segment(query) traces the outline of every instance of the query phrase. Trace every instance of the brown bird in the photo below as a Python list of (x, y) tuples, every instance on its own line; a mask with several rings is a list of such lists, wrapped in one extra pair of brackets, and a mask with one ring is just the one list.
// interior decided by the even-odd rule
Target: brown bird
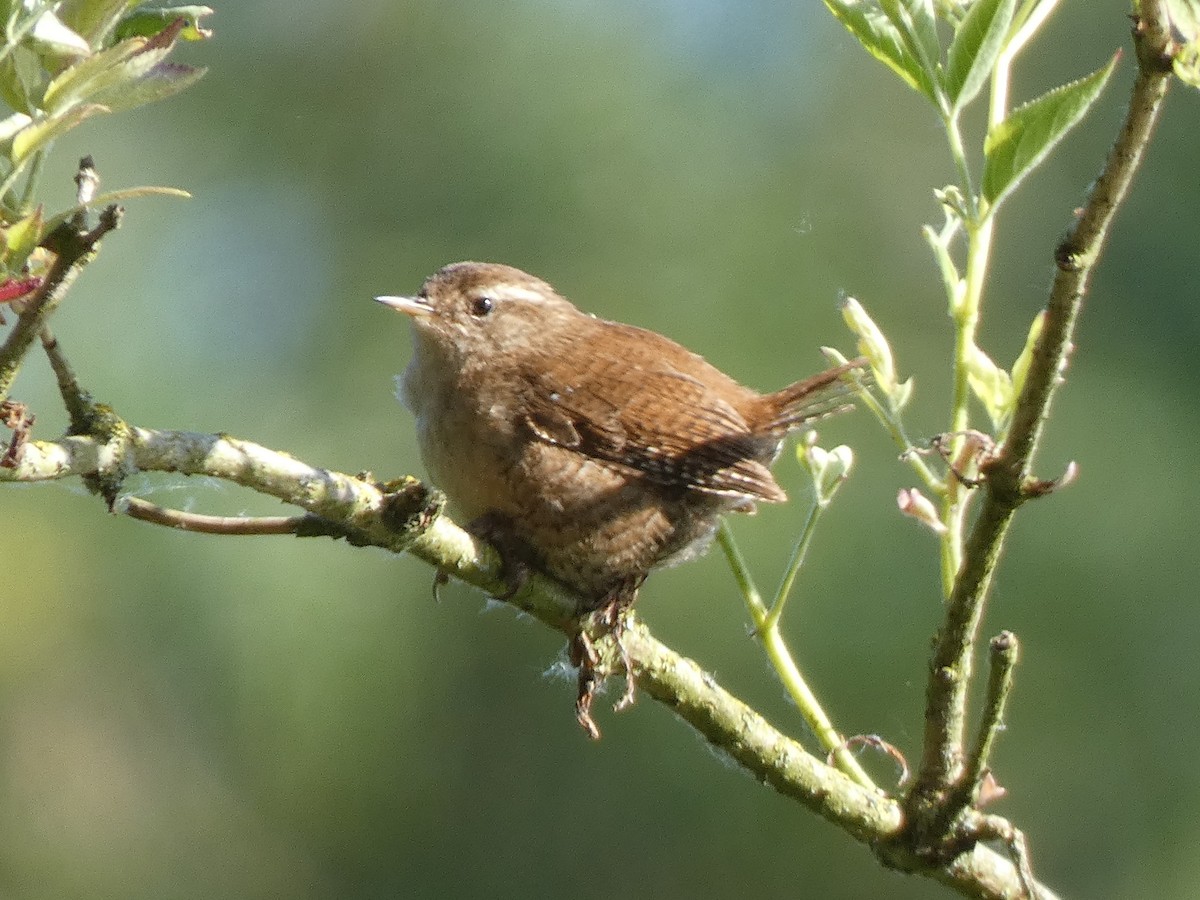
[[(427, 279), (416, 297), (378, 297), (378, 301), (413, 318), (414, 355), (402, 379), (402, 399), (415, 415), (421, 453), (431, 479), (471, 523), (468, 529), (497, 546), (514, 592), (528, 567), (543, 571), (576, 591), (582, 599), (581, 614), (603, 609), (607, 623), (616, 624), (650, 570), (690, 559), (708, 547), (722, 513), (754, 511), (756, 501), (781, 502), (787, 498), (769, 471), (788, 432), (840, 408), (857, 386), (847, 373), (866, 364), (859, 359), (765, 395), (741, 385), (700, 357), (660, 334), (583, 313), (542, 280), (503, 264), (463, 262), (446, 266)], [(581, 704), (588, 676), (587, 704), (595, 682), (583, 647), (572, 650), (581, 665)], [(584, 708), (579, 716), (585, 727), (595, 728)]]

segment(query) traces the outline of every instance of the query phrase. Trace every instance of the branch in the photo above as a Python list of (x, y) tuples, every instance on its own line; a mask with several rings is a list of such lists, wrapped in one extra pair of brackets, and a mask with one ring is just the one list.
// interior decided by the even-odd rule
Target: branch
[(1072, 231), (1055, 252), (1056, 274), (1047, 306), (1043, 331), (1035, 350), (1007, 439), (995, 456), (980, 467), (987, 483), (980, 513), (966, 544), (964, 560), (956, 578), (943, 624), (935, 640), (926, 697), (926, 721), (923, 760), (907, 805), (913, 832), (911, 839), (919, 845), (929, 842), (918, 833), (940, 821), (944, 830), (953, 804), (968, 801), (970, 792), (962, 790), (967, 698), (974, 648), (992, 578), (1012, 516), (1022, 502), (1046, 492), (1046, 483), (1031, 479), (1032, 460), (1053, 398), (1071, 351), (1075, 324), (1095, 265), (1101, 254), (1107, 233), (1135, 175), (1161, 109), (1171, 75), (1170, 40), (1161, 2), (1145, 2), (1134, 32), (1139, 68), (1123, 125)]
[(98, 225), (90, 231), (81, 232), (73, 222), (63, 223), (42, 242), (58, 255), (41, 285), (28, 300), (22, 300), (24, 308), (8, 337), (0, 348), (0, 402), (7, 400), (24, 358), (79, 274), (95, 255), (101, 240), (105, 235), (119, 226), (123, 210), (117, 206), (111, 206), (102, 211)]
[(983, 714), (975, 746), (969, 758), (964, 784), (970, 786), (974, 796), (978, 797), (981, 785), (989, 774), (988, 765), (992, 748), (999, 733), (1004, 727), (1004, 714), (1008, 698), (1012, 688), (1014, 670), (1019, 654), (1019, 642), (1013, 633), (1004, 630), (990, 641), (990, 669)]
[[(122, 441), (81, 435), (27, 443), (16, 468), (0, 470), (0, 481), (33, 482), (77, 476), (108, 483), (134, 472), (169, 472), (228, 480), (308, 511), (293, 533), (341, 538), (351, 543), (408, 552), (439, 569), (496, 596), (506, 590), (496, 552), (440, 514), (441, 498), (412, 477), (378, 485), (365, 476), (352, 476), (309, 465), (289, 455), (226, 435), (210, 435), (124, 426)], [(812, 754), (726, 690), (698, 665), (655, 639), (643, 623), (634, 622), (621, 638), (642, 692), (672, 709), (712, 744), (748, 770), (758, 780), (832, 822), (863, 843), (876, 846), (897, 835), (904, 822), (898, 801), (863, 787)], [(940, 866), (921, 870), (969, 897), (1014, 898), (1022, 896), (1021, 875), (1007, 859), (981, 845)], [(574, 633), (577, 598), (553, 581), (537, 574), (508, 602), (561, 633)], [(620, 658), (616, 648), (601, 641), (598, 649), (608, 661)], [(178, 527), (180, 521), (167, 514), (163, 523)], [(217, 519), (188, 515), (193, 524)], [(132, 501), (118, 498), (115, 510), (125, 508)], [(139, 511), (153, 505), (132, 502)]]

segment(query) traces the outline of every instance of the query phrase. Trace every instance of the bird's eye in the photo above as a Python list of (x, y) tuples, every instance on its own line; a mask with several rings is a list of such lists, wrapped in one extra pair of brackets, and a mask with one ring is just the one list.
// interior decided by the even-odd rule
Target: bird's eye
[(481, 296), (474, 299), (472, 303), (471, 310), (472, 315), (479, 317), (485, 316), (493, 310), (494, 306), (494, 301), (491, 297), (485, 296)]

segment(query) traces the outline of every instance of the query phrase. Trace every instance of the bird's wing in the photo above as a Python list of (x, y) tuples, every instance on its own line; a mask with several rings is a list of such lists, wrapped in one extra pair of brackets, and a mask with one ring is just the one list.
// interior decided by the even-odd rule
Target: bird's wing
[[(671, 344), (672, 355), (660, 353), (654, 333), (612, 324), (638, 333), (627, 356), (586, 358), (566, 380), (555, 375), (565, 369), (547, 360), (535, 361), (525, 373), (525, 423), (537, 439), (634, 472), (660, 485), (746, 499), (778, 502), (787, 499), (767, 468), (782, 436), (778, 433), (754, 434), (743, 416), (717, 392), (727, 385), (740, 392), (746, 391), (698, 357), (702, 379), (681, 371), (663, 356), (677, 355), (681, 348)], [(557, 348), (559, 352), (587, 352), (587, 347)]]

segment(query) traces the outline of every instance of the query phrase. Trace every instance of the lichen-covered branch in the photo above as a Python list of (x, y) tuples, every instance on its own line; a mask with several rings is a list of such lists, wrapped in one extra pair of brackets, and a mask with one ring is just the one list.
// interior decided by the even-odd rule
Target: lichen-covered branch
[[(505, 590), (496, 553), (441, 514), (437, 496), (411, 477), (386, 484), (313, 466), (287, 454), (229, 436), (127, 427), (122, 442), (82, 435), (28, 443), (16, 468), (0, 470), (0, 481), (30, 482), (79, 477), (111, 479), (135, 472), (169, 472), (210, 477), (230, 481), (304, 509), (319, 523), (299, 534), (320, 534), (413, 554), (440, 570), (495, 595)], [(899, 802), (881, 793), (866, 789), (809, 752), (723, 688), (696, 663), (656, 640), (642, 623), (635, 623), (621, 637), (642, 692), (674, 710), (707, 740), (771, 788), (798, 801), (868, 845), (884, 842), (901, 828), (904, 819)], [(944, 865), (924, 872), (969, 897), (1016, 898), (1023, 895), (1019, 873), (1007, 859), (982, 846)], [(569, 633), (575, 626), (576, 598), (551, 580), (536, 575), (509, 602), (560, 632)], [(612, 647), (600, 648), (608, 659), (618, 658)]]

